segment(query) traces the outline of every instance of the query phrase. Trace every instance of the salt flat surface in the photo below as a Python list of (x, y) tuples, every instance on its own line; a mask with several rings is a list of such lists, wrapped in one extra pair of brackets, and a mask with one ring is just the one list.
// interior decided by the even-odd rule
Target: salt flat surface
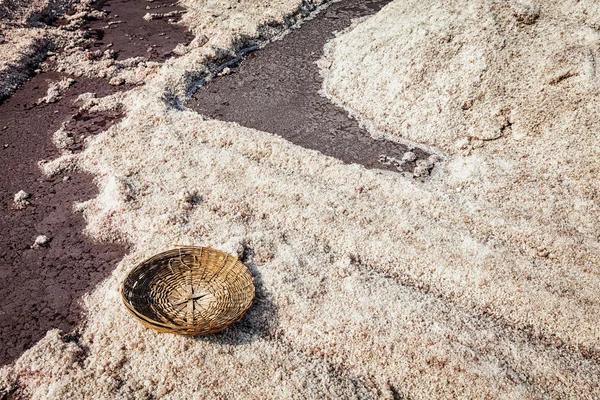
[[(600, 398), (598, 194), (597, 92), (584, 58), (567, 57), (574, 72), (557, 81), (537, 75), (539, 64), (528, 61), (553, 32), (566, 32), (551, 45), (590, 55), (593, 32), (585, 27), (599, 12), (593, 2), (550, 2), (539, 5), (539, 17), (532, 17), (522, 3), (395, 1), (333, 42), (323, 63), (326, 93), (377, 129), (438, 147), (451, 156), (443, 170), (425, 184), (395, 175), (367, 170), (294, 145), (270, 133), (209, 119), (181, 107), (181, 101), (208, 70), (232, 52), (293, 22), (283, 16), (300, 16), (301, 1), (182, 1), (188, 12), (183, 19), (197, 38), (164, 64), (145, 63), (123, 70), (124, 79), (143, 77), (145, 84), (125, 93), (89, 101), (84, 107), (98, 111), (123, 106), (127, 117), (90, 141), (84, 153), (66, 156), (42, 165), (48, 175), (76, 167), (96, 175), (100, 196), (75, 206), (87, 217), (87, 232), (96, 239), (130, 241), (134, 247), (109, 278), (83, 299), (89, 315), (76, 336), (53, 331), (13, 364), (0, 370), (0, 384), (35, 398), (393, 398), (567, 398)], [(257, 280), (257, 301), (244, 320), (217, 336), (196, 339), (156, 333), (142, 327), (127, 314), (119, 295), (120, 283), (137, 262), (176, 243), (206, 245), (244, 256)], [(534, 72), (522, 74), (520, 98), (524, 105), (505, 115), (474, 101), (470, 108), (481, 125), (480, 135), (469, 135), (469, 123), (457, 123), (444, 133), (443, 121), (460, 120), (452, 103), (433, 116), (433, 104), (453, 101), (468, 79), (477, 79), (486, 105), (510, 106), (516, 94), (500, 95), (491, 89), (509, 85), (527, 64)], [(461, 65), (439, 42), (449, 28), (461, 43), (474, 65)], [(487, 37), (505, 39), (505, 48), (522, 55), (510, 65), (502, 64), (503, 50)], [(414, 119), (411, 131), (392, 120), (402, 116), (395, 102)], [(427, 93), (426, 100), (396, 98), (398, 81), (404, 81), (404, 95)], [(547, 93), (546, 108), (535, 106), (531, 86)], [(452, 68), (475, 68), (482, 62), (489, 67), (466, 75)], [(509, 120), (494, 141), (498, 114)], [(518, 118), (511, 113), (533, 107), (539, 112)], [(198, 204), (185, 204), (192, 190), (203, 198)], [(397, 37), (414, 44), (415, 51), (403, 51)], [(442, 85), (418, 86), (431, 75)], [(537, 117), (540, 122), (538, 131), (526, 124)], [(377, 101), (376, 94), (390, 95), (389, 102)], [(537, 57), (551, 57), (553, 46)]]

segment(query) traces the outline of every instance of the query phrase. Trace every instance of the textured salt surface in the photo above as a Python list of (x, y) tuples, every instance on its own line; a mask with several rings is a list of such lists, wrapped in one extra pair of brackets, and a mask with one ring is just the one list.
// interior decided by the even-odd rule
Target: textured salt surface
[(20, 84), (33, 74), (34, 68), (44, 59), (49, 43), (46, 37), (39, 32), (33, 32), (23, 29), (12, 29), (0, 37), (0, 103), (18, 88)]
[[(79, 76), (114, 78), (112, 85), (124, 82), (141, 83), (146, 75), (132, 72), (132, 67), (151, 65), (156, 66), (152, 61), (164, 61), (176, 51), (178, 45), (183, 46), (193, 38), (178, 21), (184, 10), (175, 3), (164, 3), (124, 0), (104, 0), (95, 2), (88, 0), (74, 2), (70, 0), (40, 0), (33, 2), (22, 0), (1, 0), (0, 13), (6, 17), (0, 20), (0, 101), (14, 92), (24, 80), (31, 76), (42, 60), (48, 55), (50, 60), (59, 59), (58, 70)], [(54, 56), (53, 51), (59, 51), (58, 57)]]
[(73, 0), (38, 0), (34, 1), (28, 0), (0, 0), (0, 24), (7, 27), (33, 27), (38, 28), (43, 27), (52, 21), (58, 16), (67, 11), (74, 2)]
[[(358, 163), (366, 167), (413, 173), (417, 163), (427, 163), (431, 153), (416, 146), (409, 146), (383, 139), (374, 139), (341, 109), (319, 94), (322, 82), (316, 62), (321, 58), (324, 44), (334, 36), (334, 32), (348, 27), (352, 19), (375, 13), (390, 0), (378, 1), (346, 1), (333, 4), (316, 18), (303, 23), (301, 29), (294, 30), (282, 40), (271, 43), (261, 50), (247, 54), (238, 66), (228, 66), (231, 73), (217, 77), (200, 88), (187, 103), (189, 107), (208, 117), (239, 123), (244, 126), (280, 135), (293, 143), (339, 159), (347, 163)], [(401, 162), (405, 153), (410, 151), (416, 155), (415, 160)], [(428, 175), (431, 165), (418, 174)]]
[[(47, 167), (76, 166), (95, 174), (101, 194), (79, 206), (88, 220), (87, 232), (97, 239), (120, 238), (137, 244), (108, 279), (83, 298), (88, 317), (75, 336), (51, 331), (13, 364), (0, 369), (0, 387), (35, 398), (234, 398), (242, 395), (247, 398), (423, 398), (596, 399), (600, 397), (599, 316), (597, 257), (600, 251), (596, 234), (594, 193), (582, 191), (594, 176), (577, 175), (553, 158), (552, 151), (567, 149), (594, 167), (594, 143), (583, 139), (579, 147), (560, 146), (591, 136), (585, 128), (582, 135), (540, 136), (534, 144), (545, 146), (540, 153), (533, 144), (511, 157), (501, 151), (508, 142), (467, 140), (466, 148), (453, 152), (441, 171), (425, 183), (346, 164), (268, 133), (205, 117), (181, 107), (186, 93), (213, 68), (238, 50), (279, 32), (320, 2), (293, 0), (213, 1), (183, 0), (188, 12), (183, 18), (198, 38), (159, 68), (141, 64), (137, 72), (146, 76), (146, 84), (116, 98), (102, 99), (91, 109), (106, 110), (120, 103), (125, 114), (124, 121), (93, 138), (82, 154), (53, 160)], [(217, 336), (199, 339), (158, 334), (131, 320), (118, 294), (123, 278), (139, 261), (175, 243), (207, 245), (242, 255), (258, 276), (260, 299), (241, 322)], [(478, 10), (477, 20), (495, 20), (514, 31), (512, 11), (502, 9)], [(401, 18), (388, 7), (362, 23), (375, 32)], [(413, 8), (435, 22), (446, 3), (413, 2)], [(551, 17), (554, 25), (591, 4), (581, 0)], [(483, 3), (462, 2), (450, 14), (451, 23)], [(203, 200), (191, 207), (180, 200), (195, 189)], [(546, 11), (563, 3), (547, 2), (534, 25), (542, 22)], [(515, 41), (521, 54), (536, 54), (524, 41)], [(553, 162), (546, 170), (536, 167), (545, 155)], [(553, 169), (566, 174), (558, 182)], [(378, 56), (376, 47), (363, 54)], [(568, 115), (560, 108), (555, 108), (556, 115)]]
[(0, 102), (14, 92), (20, 84), (32, 75), (34, 70), (45, 57), (48, 50), (53, 44), (52, 36), (48, 24), (71, 7), (73, 0), (0, 0)]
[(590, 124), (598, 123), (589, 113), (597, 107), (599, 84), (596, 71), (597, 45), (600, 40), (598, 26), (600, 15), (597, 2), (593, 0), (560, 3), (519, 0), (475, 3), (456, 0), (441, 5), (434, 1), (393, 1), (385, 11), (334, 40), (327, 46), (325, 58), (321, 64), (326, 78), (324, 87), (332, 98), (376, 129), (395, 137), (405, 138), (436, 146), (453, 153), (470, 145), (456, 142), (465, 138), (473, 142), (491, 141), (503, 138), (501, 146), (526, 147), (549, 136), (558, 135), (566, 119), (574, 119), (576, 136), (585, 141)]
[[(493, 227), (488, 234), (539, 260), (535, 268), (537, 279), (556, 277), (548, 285), (561, 288), (561, 302), (566, 301), (572, 290), (587, 295), (573, 303), (575, 313), (600, 301), (597, 280), (600, 273), (599, 245), (600, 219), (599, 187), (600, 149), (596, 133), (600, 127), (600, 87), (596, 69), (600, 39), (597, 29), (600, 13), (597, 2), (537, 2), (519, 1), (483, 3), (456, 1), (445, 3), (415, 0), (393, 2), (377, 15), (359, 24), (327, 45), (324, 58), (320, 63), (325, 79), (324, 90), (332, 100), (346, 108), (371, 128), (395, 137), (405, 138), (439, 146), (452, 155), (440, 182), (445, 191), (463, 193), (470, 206), (488, 215), (495, 213), (502, 217), (483, 222)], [(548, 318), (562, 344), (571, 342), (571, 349), (594, 359), (600, 354), (600, 314), (589, 311), (586, 317), (565, 316), (562, 323)], [(562, 274), (576, 278), (566, 287), (558, 283)], [(481, 232), (483, 223), (476, 223), (472, 228)]]

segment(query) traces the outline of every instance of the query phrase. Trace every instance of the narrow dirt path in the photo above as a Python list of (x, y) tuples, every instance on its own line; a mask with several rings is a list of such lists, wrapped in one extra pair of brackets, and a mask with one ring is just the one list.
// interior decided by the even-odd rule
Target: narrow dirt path
[[(115, 113), (81, 114), (73, 101), (82, 93), (95, 93), (97, 98), (132, 88), (127, 85), (115, 87), (103, 80), (69, 76), (54, 72), (36, 74), (12, 96), (0, 104), (0, 224), (2, 231), (0, 238), (0, 331), (0, 366), (9, 363), (44, 336), (49, 329), (57, 328), (67, 332), (74, 329), (81, 316), (80, 297), (107, 277), (125, 254), (126, 249), (123, 245), (94, 243), (84, 235), (85, 222), (80, 214), (73, 213), (73, 203), (95, 197), (98, 193), (92, 176), (80, 173), (71, 173), (51, 178), (43, 176), (38, 165), (39, 160), (56, 158), (60, 153), (51, 140), (53, 134), (65, 122), (69, 131), (74, 132), (73, 142), (66, 147), (75, 152), (83, 150), (83, 138), (101, 132), (120, 120), (122, 116)], [(169, 23), (168, 18), (144, 20), (143, 16), (149, 12), (161, 13), (183, 10), (172, 5), (125, 0), (103, 0), (95, 4), (96, 8), (105, 10), (109, 14), (103, 19), (88, 22), (83, 28), (95, 39), (91, 46), (98, 49), (112, 48), (119, 59), (140, 56), (157, 61), (167, 59), (177, 44), (189, 42), (193, 37), (181, 27)], [(75, 81), (56, 102), (38, 104), (38, 99), (43, 98), (50, 84), (64, 78), (71, 78)], [(25, 208), (15, 208), (14, 195), (22, 190), (31, 195)], [(49, 243), (36, 248), (31, 248), (39, 235), (44, 235), (50, 239)]]
[(317, 150), (326, 155), (337, 158), (347, 163), (357, 163), (369, 168), (374, 168), (412, 173), (420, 159), (425, 161), (432, 155), (426, 150), (387, 140), (373, 139), (365, 129), (361, 128), (356, 120), (349, 118), (347, 112), (319, 94), (322, 82), (316, 62), (322, 57), (324, 44), (334, 36), (334, 32), (349, 27), (352, 19), (373, 14), (387, 4), (390, 0), (345, 0), (331, 5), (314, 19), (304, 22), (301, 29), (295, 29), (281, 40), (272, 42), (260, 50), (247, 54), (238, 65), (230, 67), (230, 74), (219, 76), (200, 88), (185, 105), (204, 115), (220, 120), (236, 122), (244, 126), (276, 134), (302, 147)]

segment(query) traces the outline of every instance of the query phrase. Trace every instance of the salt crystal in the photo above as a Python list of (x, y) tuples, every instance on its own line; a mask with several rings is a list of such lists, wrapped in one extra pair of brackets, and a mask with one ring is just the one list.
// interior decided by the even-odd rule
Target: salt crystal
[(21, 190), (14, 195), (14, 202), (16, 207), (20, 209), (26, 207), (29, 203), (28, 199), (32, 196), (30, 194), (22, 190)]
[(30, 247), (34, 248), (38, 248), (44, 246), (46, 246), (51, 240), (51, 238), (45, 235), (40, 235), (36, 237), (36, 238), (33, 246)]
[(411, 162), (416, 160), (417, 158), (416, 154), (412, 152), (409, 151), (409, 152), (404, 153), (402, 160), (405, 161)]

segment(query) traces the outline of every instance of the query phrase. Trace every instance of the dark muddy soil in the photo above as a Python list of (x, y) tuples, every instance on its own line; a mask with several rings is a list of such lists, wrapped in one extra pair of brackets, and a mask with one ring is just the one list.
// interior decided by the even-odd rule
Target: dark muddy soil
[(174, 24), (180, 19), (180, 15), (146, 21), (143, 17), (148, 13), (159, 14), (185, 10), (172, 2), (129, 0), (100, 0), (93, 4), (93, 8), (107, 12), (107, 16), (101, 20), (89, 21), (83, 28), (96, 40), (92, 47), (104, 50), (110, 48), (117, 53), (117, 59), (123, 59), (140, 56), (155, 61), (162, 61), (170, 57), (174, 48), (180, 43), (187, 44), (195, 37), (182, 26)]
[[(358, 163), (366, 167), (407, 172), (413, 171), (419, 159), (426, 159), (431, 155), (427, 151), (386, 140), (375, 140), (341, 109), (319, 94), (322, 82), (316, 62), (322, 56), (324, 44), (334, 36), (334, 32), (350, 26), (351, 19), (373, 14), (387, 4), (390, 0), (347, 0), (332, 5), (312, 20), (305, 22), (300, 29), (294, 30), (282, 39), (269, 44), (262, 49), (247, 54), (237, 66), (231, 67), (231, 73), (214, 79), (200, 88), (185, 105), (211, 118), (240, 123), (245, 126), (276, 134), (302, 147), (314, 149), (348, 163)], [(396, 166), (395, 160), (401, 160), (406, 151), (412, 151), (418, 159)]]
[[(76, 144), (81, 142), (83, 136), (96, 132), (117, 120), (113, 115), (90, 115), (86, 125), (73, 102), (80, 93), (93, 92), (101, 97), (117, 90), (103, 81), (77, 78), (77, 82), (66, 91), (64, 98), (55, 103), (36, 105), (37, 100), (45, 95), (49, 83), (63, 77), (56, 73), (39, 74), (29, 81), (0, 107), (0, 208), (0, 225), (3, 229), (0, 238), (0, 326), (0, 364), (8, 363), (41, 338), (49, 329), (56, 328), (69, 331), (74, 328), (80, 316), (79, 301), (82, 295), (108, 276), (126, 252), (124, 246), (92, 243), (83, 233), (85, 223), (82, 215), (73, 212), (73, 203), (93, 198), (98, 193), (91, 176), (80, 173), (71, 173), (53, 178), (44, 178), (37, 164), (38, 160), (55, 158), (60, 154), (52, 142), (52, 133), (58, 129), (64, 121), (73, 120), (66, 126), (75, 133)], [(13, 197), (20, 189), (31, 194), (30, 205), (20, 210), (15, 208)], [(31, 249), (37, 235), (46, 235), (52, 239), (48, 246)]]
[[(127, 248), (123, 245), (94, 243), (82, 233), (86, 225), (82, 216), (73, 212), (74, 202), (88, 200), (98, 194), (91, 176), (80, 173), (70, 173), (52, 178), (44, 178), (38, 165), (39, 160), (50, 160), (60, 155), (52, 140), (53, 133), (65, 122), (67, 130), (74, 133), (73, 142), (67, 148), (75, 153), (83, 150), (85, 137), (102, 132), (123, 117), (117, 113), (81, 113), (73, 102), (79, 94), (90, 92), (99, 97), (131, 88), (127, 85), (113, 87), (103, 80), (71, 77), (76, 81), (58, 102), (37, 104), (38, 99), (44, 97), (50, 83), (61, 79), (67, 75), (50, 72), (36, 75), (28, 81), (11, 97), (0, 103), (0, 225), (2, 231), (0, 241), (0, 365), (9, 363), (44, 336), (49, 329), (57, 328), (67, 332), (74, 329), (81, 316), (80, 297), (107, 277), (124, 255)], [(193, 37), (181, 26), (170, 23), (167, 18), (147, 21), (142, 18), (147, 12), (163, 13), (182, 9), (169, 4), (134, 0), (100, 0), (94, 6), (109, 13), (104, 19), (88, 22), (84, 27), (95, 40), (91, 47), (114, 49), (120, 59), (141, 56), (157, 61), (167, 59), (177, 44), (189, 42)], [(16, 209), (12, 198), (21, 190), (31, 194), (30, 204), (23, 209)], [(31, 249), (38, 234), (52, 238), (48, 245)]]

